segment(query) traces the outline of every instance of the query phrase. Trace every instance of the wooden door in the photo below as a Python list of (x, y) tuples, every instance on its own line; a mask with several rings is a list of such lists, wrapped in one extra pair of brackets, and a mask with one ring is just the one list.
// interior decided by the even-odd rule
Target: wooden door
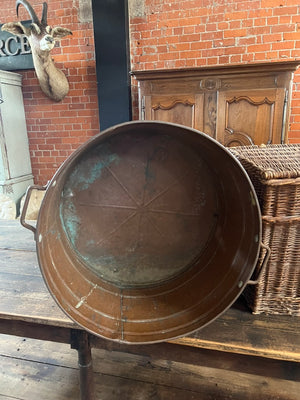
[(217, 128), (216, 139), (226, 146), (253, 145), (281, 143), (284, 120), (285, 88), (278, 89), (266, 89), (231, 91), (220, 92), (218, 98)]
[(179, 124), (203, 131), (203, 94), (183, 94), (177, 95), (171, 94), (173, 95), (147, 95), (143, 97), (144, 103), (142, 107), (142, 119), (149, 120), (154, 120)]

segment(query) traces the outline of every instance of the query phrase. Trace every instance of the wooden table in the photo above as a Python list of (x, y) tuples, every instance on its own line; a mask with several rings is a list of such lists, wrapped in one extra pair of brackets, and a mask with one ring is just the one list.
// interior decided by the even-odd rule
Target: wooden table
[(68, 318), (55, 302), (45, 285), (40, 272), (36, 256), (33, 234), (21, 226), (18, 221), (0, 221), (0, 333), (64, 343), (69, 343), (73, 348), (78, 350), (81, 390), (81, 399), (90, 400), (94, 399), (91, 347), (121, 351), (198, 365), (203, 365), (230, 370), (265, 376), (269, 378), (300, 380), (300, 318), (285, 316), (253, 316), (239, 301), (208, 326), (190, 335), (164, 343), (147, 345), (126, 345), (113, 342), (89, 334)]

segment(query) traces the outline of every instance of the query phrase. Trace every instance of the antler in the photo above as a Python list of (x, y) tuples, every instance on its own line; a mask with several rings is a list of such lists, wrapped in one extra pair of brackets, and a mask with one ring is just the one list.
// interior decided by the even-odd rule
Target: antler
[(18, 17), (18, 10), (20, 5), (23, 5), (28, 12), (31, 18), (33, 23), (40, 24), (40, 22), (34, 10), (30, 4), (29, 4), (27, 0), (16, 0), (16, 12)]
[(48, 6), (46, 2), (43, 3), (43, 8), (41, 21), (42, 25), (46, 26), (48, 25), (47, 22), (47, 16)]

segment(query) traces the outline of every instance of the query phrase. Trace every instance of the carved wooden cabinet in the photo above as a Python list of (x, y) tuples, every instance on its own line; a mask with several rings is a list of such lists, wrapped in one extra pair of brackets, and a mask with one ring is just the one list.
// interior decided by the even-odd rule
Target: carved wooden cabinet
[(146, 71), (137, 71), (132, 73), (138, 82), (139, 102), (139, 118), (143, 120), (157, 120), (176, 123), (195, 128), (207, 134), (227, 146), (247, 145), (256, 144), (282, 143), (287, 141), (287, 136), (292, 83), (294, 72), (300, 63), (296, 61), (290, 62), (266, 63), (233, 66), (208, 67), (193, 69)]

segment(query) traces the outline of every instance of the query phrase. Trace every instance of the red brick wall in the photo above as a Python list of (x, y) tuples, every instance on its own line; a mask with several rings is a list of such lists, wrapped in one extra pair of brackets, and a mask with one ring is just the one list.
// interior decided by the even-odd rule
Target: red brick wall
[[(173, 0), (169, 1), (161, 0), (131, 0), (131, 19), (130, 23), (131, 33), (131, 61), (133, 70), (196, 67), (202, 66), (260, 62), (267, 61), (279, 61), (299, 59), (300, 64), (300, 0)], [(295, 75), (294, 81), (289, 136), (289, 142), (300, 142), (300, 68)]]
[[(131, 66), (132, 70), (162, 68), (182, 68), (206, 65), (300, 59), (300, 9), (299, 0), (170, 0), (128, 0), (131, 7), (130, 31), (131, 41)], [(23, 91), (31, 158), (34, 177), (36, 183), (44, 184), (52, 177), (56, 170), (69, 154), (88, 138), (99, 132), (99, 126), (93, 28), (92, 22), (80, 22), (78, 14), (79, 0), (48, 0), (48, 22), (52, 25), (58, 25), (72, 29), (73, 35), (65, 38), (52, 52), (55, 62), (67, 75), (70, 85), (70, 92), (62, 102), (56, 103), (47, 98), (41, 91), (34, 71), (19, 71), (23, 76)], [(300, 142), (300, 69), (294, 77), (292, 108), (289, 137), (290, 142)], [(1, 4), (1, 16), (0, 23), (16, 20), (15, 0), (4, 0)], [(40, 16), (43, 0), (29, 0)], [(28, 13), (20, 6), (20, 19), (28, 19)]]
[[(15, 71), (23, 75), (23, 92), (30, 151), (34, 179), (36, 183), (45, 184), (53, 175), (62, 162), (82, 143), (99, 131), (98, 106), (95, 61), (93, 26), (91, 22), (85, 23), (79, 22), (78, 11), (78, 0), (48, 0), (48, 23), (53, 26), (60, 26), (69, 28), (74, 34), (64, 38), (59, 46), (54, 48), (51, 53), (57, 66), (64, 71), (69, 80), (70, 90), (68, 94), (61, 102), (57, 103), (51, 100), (44, 95), (40, 88), (34, 70)], [(4, 0), (1, 5), (1, 23), (17, 20), (15, 9), (15, 0)], [(38, 16), (41, 16), (42, 0), (30, 0)], [(23, 7), (19, 7), (20, 20), (26, 20), (30, 17)]]

